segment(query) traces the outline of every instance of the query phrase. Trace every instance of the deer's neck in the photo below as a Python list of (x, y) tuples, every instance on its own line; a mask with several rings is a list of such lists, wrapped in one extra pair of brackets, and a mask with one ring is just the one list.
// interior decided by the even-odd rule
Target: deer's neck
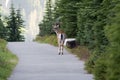
[(65, 33), (59, 31), (55, 31), (56, 35), (63, 34)]

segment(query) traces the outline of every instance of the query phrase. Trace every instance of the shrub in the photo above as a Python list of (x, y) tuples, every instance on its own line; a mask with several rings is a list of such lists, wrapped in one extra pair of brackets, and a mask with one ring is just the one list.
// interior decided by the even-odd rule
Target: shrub
[(18, 59), (17, 61), (17, 57), (13, 54), (11, 54), (11, 53), (6, 47), (7, 42), (1, 39), (0, 40), (0, 80), (7, 80), (7, 79), (10, 75), (13, 69), (17, 63)]
[(90, 56), (86, 62), (85, 65), (87, 66), (85, 67), (89, 73), (92, 73), (93, 72), (96, 61), (100, 58), (101, 54), (99, 51), (99, 49), (95, 49), (95, 50), (91, 52)]
[(101, 56), (95, 63), (95, 64), (94, 68), (93, 73), (95, 77), (95, 80), (106, 80), (106, 68), (107, 70), (106, 59), (105, 54)]
[(120, 45), (119, 44), (115, 46), (111, 46), (108, 50), (107, 53), (109, 54), (107, 60), (107, 71), (106, 80), (120, 80)]

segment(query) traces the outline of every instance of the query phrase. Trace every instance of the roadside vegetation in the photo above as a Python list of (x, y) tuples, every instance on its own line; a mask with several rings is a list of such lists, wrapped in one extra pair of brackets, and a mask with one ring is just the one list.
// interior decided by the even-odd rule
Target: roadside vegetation
[(49, 35), (51, 36), (45, 35), (47, 36), (36, 36), (38, 37), (34, 40), (41, 43), (47, 43), (52, 45), (57, 46), (57, 37), (54, 35)]
[[(79, 59), (82, 60), (86, 61), (90, 55), (89, 53), (89, 49), (88, 51), (87, 47), (83, 46), (78, 46), (80, 45), (76, 46), (75, 48), (70, 48), (72, 49), (65, 47), (65, 48), (71, 53), (78, 56)], [(34, 40), (41, 43), (45, 43), (50, 44), (56, 46), (58, 46), (57, 41), (57, 36), (55, 35), (48, 35), (44, 36), (36, 36), (38, 37)]]
[(24, 26), (24, 20), (22, 19), (21, 10), (19, 9), (15, 10), (17, 9), (15, 9), (13, 4), (11, 4), (10, 10), (10, 14), (5, 16), (4, 13), (1, 12), (0, 15), (0, 38), (5, 40), (8, 41), (12, 42), (17, 41), (24, 41), (25, 39), (24, 35), (23, 34), (24, 30), (23, 32), (24, 28), (25, 24)]
[[(74, 51), (78, 56), (82, 56), (83, 55), (82, 54), (87, 53), (86, 55), (88, 56), (86, 61), (85, 62), (85, 66), (87, 71), (90, 73), (94, 74), (94, 79), (97, 80), (119, 80), (120, 78), (120, 63), (119, 65), (120, 59), (120, 0), (55, 0), (55, 4), (53, 6), (52, 1), (53, 0), (47, 0), (46, 5), (46, 9), (45, 14), (46, 14), (43, 19), (39, 24), (40, 31), (39, 36), (43, 36), (42, 37), (47, 35), (50, 36), (54, 34), (51, 30), (52, 30), (52, 25), (55, 23), (60, 23), (60, 28), (63, 29), (66, 34), (68, 38), (76, 38), (79, 45), (79, 46), (73, 49), (72, 50), (73, 53)], [(53, 40), (54, 41), (53, 39), (47, 39), (48, 42)], [(44, 41), (45, 40), (46, 42), (46, 39), (40, 39)], [(81, 54), (82, 55), (79, 55), (77, 54)]]
[[(7, 48), (7, 41), (13, 42), (16, 41), (24, 41), (25, 39), (22, 33), (23, 32), (22, 29), (24, 28), (24, 24), (23, 24), (24, 22), (22, 18), (21, 11), (20, 9), (15, 10), (17, 9), (15, 9), (13, 4), (11, 4), (10, 11), (10, 12), (9, 16), (5, 16), (5, 15), (0, 9), (0, 80), (7, 80), (7, 79), (11, 74), (18, 61), (18, 60), (17, 56), (11, 53)], [(0, 7), (1, 9), (1, 5)]]
[(18, 61), (18, 58), (8, 50), (6, 46), (7, 44), (7, 42), (5, 40), (1, 39), (0, 40), (0, 80), (7, 80), (7, 79), (11, 74)]

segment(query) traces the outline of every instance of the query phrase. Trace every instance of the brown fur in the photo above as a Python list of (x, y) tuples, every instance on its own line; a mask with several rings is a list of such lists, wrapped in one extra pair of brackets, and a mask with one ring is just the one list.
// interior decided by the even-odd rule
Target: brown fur
[(53, 29), (57, 36), (58, 42), (57, 40), (58, 44), (58, 51), (59, 55), (62, 54), (63, 55), (64, 42), (64, 38), (62, 41), (60, 38), (60, 34), (64, 35), (62, 36), (65, 37), (65, 35), (64, 31), (60, 29), (59, 25), (55, 25), (54, 24)]

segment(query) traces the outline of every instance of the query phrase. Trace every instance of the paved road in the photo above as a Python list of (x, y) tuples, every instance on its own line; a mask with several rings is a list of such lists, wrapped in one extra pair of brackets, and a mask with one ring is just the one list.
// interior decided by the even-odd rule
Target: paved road
[(64, 51), (64, 55), (58, 55), (57, 50), (57, 48), (53, 46), (46, 44), (39, 44), (35, 42), (28, 42), (30, 43), (24, 42), (9, 42), (8, 44), (8, 48), (15, 54), (17, 55), (19, 59), (19, 63), (18, 64), (14, 70), (13, 73), (8, 80), (92, 80), (93, 76), (89, 74), (88, 75), (84, 69), (84, 62), (79, 60), (75, 55), (70, 54), (66, 51)]

